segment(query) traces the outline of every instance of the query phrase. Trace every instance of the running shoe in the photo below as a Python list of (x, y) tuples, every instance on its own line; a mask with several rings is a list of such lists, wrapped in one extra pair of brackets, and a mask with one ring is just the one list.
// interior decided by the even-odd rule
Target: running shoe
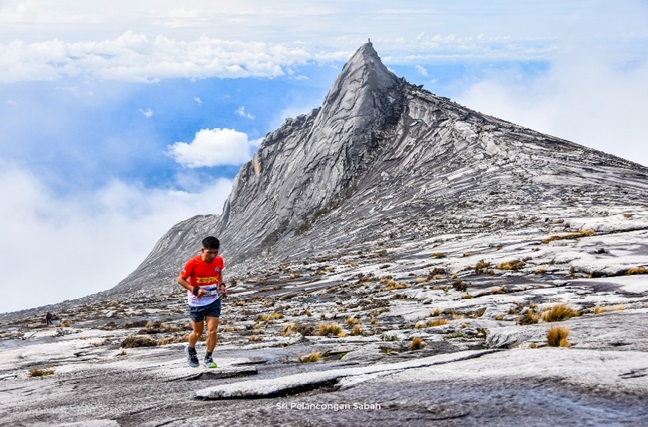
[(198, 367), (199, 365), (199, 361), (195, 348), (190, 348), (189, 346), (185, 346), (185, 353), (187, 358), (187, 362), (190, 367)]
[(217, 368), (217, 364), (214, 362), (212, 357), (210, 355), (209, 357), (205, 357), (204, 362), (204, 366), (208, 368)]

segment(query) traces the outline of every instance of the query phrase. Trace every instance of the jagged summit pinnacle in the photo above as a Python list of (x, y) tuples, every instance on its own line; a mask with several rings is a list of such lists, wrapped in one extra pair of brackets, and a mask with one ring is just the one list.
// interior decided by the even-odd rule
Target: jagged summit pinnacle
[[(375, 104), (376, 95), (384, 95), (379, 98), (396, 97), (393, 93), (399, 84), (399, 80), (382, 62), (370, 41), (361, 46), (345, 65), (327, 95), (322, 108), (324, 115), (341, 109), (345, 112), (354, 110), (351, 116), (368, 114), (367, 108), (382, 107)], [(358, 99), (361, 104), (355, 104)]]

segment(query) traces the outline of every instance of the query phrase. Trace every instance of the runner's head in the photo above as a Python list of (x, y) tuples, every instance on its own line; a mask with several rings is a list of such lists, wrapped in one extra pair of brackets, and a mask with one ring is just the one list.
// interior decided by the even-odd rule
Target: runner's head
[(210, 236), (203, 239), (202, 244), (202, 258), (205, 262), (209, 262), (213, 261), (218, 254), (220, 243), (218, 239), (212, 236)]

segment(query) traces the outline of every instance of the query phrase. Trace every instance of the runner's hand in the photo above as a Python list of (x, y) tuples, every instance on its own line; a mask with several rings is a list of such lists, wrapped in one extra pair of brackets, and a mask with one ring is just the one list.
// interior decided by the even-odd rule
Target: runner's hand
[(227, 289), (226, 287), (222, 282), (219, 286), (220, 295), (223, 299), (224, 298), (227, 296)]

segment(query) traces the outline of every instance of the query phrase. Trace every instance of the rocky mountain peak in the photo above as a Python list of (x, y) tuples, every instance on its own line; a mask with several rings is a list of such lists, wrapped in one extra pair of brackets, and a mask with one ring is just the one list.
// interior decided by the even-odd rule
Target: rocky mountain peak
[(240, 168), (221, 215), (194, 217), (175, 226), (158, 243), (142, 265), (111, 292), (136, 291), (151, 282), (166, 280), (169, 289), (178, 286), (172, 281), (185, 258), (198, 251), (201, 237), (210, 234), (219, 236), (230, 274), (267, 268), (289, 259), (316, 257), (338, 251), (362, 251), (379, 241), (384, 245), (392, 240), (423, 242), (436, 236), (505, 231), (540, 226), (538, 222), (567, 215), (574, 209), (598, 209), (603, 202), (607, 209), (628, 205), (628, 200), (644, 203), (648, 189), (648, 169), (628, 161), (473, 111), (398, 78), (385, 67), (370, 42), (360, 47), (343, 68), (320, 108), (286, 121), (279, 129), (267, 134), (252, 160)]
[[(343, 68), (327, 95), (322, 108), (322, 119), (336, 118), (343, 114), (345, 117), (362, 121), (372, 119), (377, 111), (398, 98), (396, 92), (399, 85), (399, 79), (386, 68), (370, 41), (359, 48)], [(385, 106), (384, 99), (389, 102)]]

